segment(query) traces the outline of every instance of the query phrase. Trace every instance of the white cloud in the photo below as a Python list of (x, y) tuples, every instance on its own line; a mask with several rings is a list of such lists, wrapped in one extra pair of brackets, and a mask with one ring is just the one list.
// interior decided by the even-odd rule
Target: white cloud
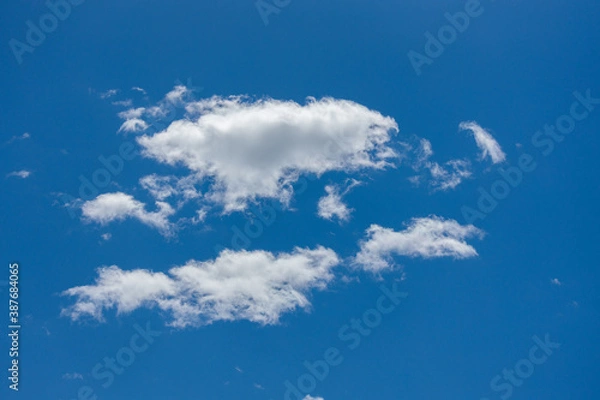
[(128, 132), (138, 132), (146, 130), (148, 127), (148, 125), (141, 117), (146, 110), (143, 106), (138, 108), (133, 108), (119, 113), (118, 116), (126, 121), (119, 127), (119, 132), (123, 131)]
[(325, 400), (321, 397), (313, 397), (309, 395), (306, 395), (304, 399), (302, 400)]
[(466, 258), (477, 256), (476, 250), (464, 240), (473, 237), (483, 237), (483, 232), (472, 225), (461, 226), (457, 221), (445, 219), (435, 216), (424, 218), (413, 218), (404, 231), (396, 231), (376, 225), (371, 225), (366, 232), (368, 238), (360, 243), (360, 250), (352, 262), (368, 271), (377, 272), (393, 267), (392, 255), (397, 255), (410, 257), (433, 258), (443, 257)]
[(25, 140), (30, 138), (32, 136), (28, 133), (26, 132), (21, 135), (17, 136), (12, 136), (6, 143), (6, 144), (10, 144), (16, 141)]
[(106, 99), (112, 97), (118, 93), (120, 91), (117, 89), (111, 89), (109, 90), (105, 91), (107, 92), (100, 93), (100, 98), (102, 99)]
[(125, 107), (130, 107), (132, 104), (133, 103), (131, 99), (128, 99), (124, 100), (116, 101), (112, 102), (113, 105)]
[(447, 162), (442, 166), (435, 162), (428, 162), (427, 167), (431, 175), (430, 185), (435, 192), (439, 190), (444, 191), (456, 188), (464, 179), (471, 176), (470, 163), (465, 160), (452, 160)]
[(146, 93), (146, 92), (143, 88), (134, 86), (134, 87), (131, 88), (131, 90), (140, 92), (141, 93), (145, 95)]
[[(241, 96), (224, 98), (217, 96), (187, 104), (188, 118), (174, 122), (165, 130), (151, 136), (145, 135), (137, 138), (145, 156), (170, 165), (183, 165), (195, 173), (200, 173), (210, 179), (212, 184), (206, 198), (223, 205), (225, 212), (243, 210), (249, 201), (259, 198), (274, 198), (287, 205), (292, 195), (291, 184), (302, 174), (322, 174), (329, 171), (351, 172), (363, 169), (382, 169), (392, 165), (392, 160), (398, 156), (389, 146), (390, 133), (398, 130), (395, 120), (354, 102), (327, 98), (319, 100), (311, 99), (304, 106), (294, 102), (269, 99), (253, 101)], [(181, 98), (175, 90), (172, 98)]]
[(123, 119), (126, 119), (139, 118), (143, 115), (146, 108), (142, 107), (137, 107), (139, 108), (134, 108), (118, 113), (118, 116)]
[(348, 221), (350, 219), (350, 215), (353, 210), (347, 207), (347, 205), (343, 203), (342, 198), (350, 190), (355, 186), (359, 185), (361, 182), (352, 179), (349, 184), (345, 184), (347, 188), (343, 189), (342, 185), (329, 185), (325, 187), (326, 195), (320, 198), (318, 202), (318, 215), (322, 218), (329, 220), (333, 220), (333, 218), (337, 218), (342, 222)]
[(176, 85), (173, 90), (168, 93), (165, 97), (168, 102), (175, 103), (182, 102), (187, 94), (189, 94), (189, 90), (186, 86), (182, 85)]
[(157, 201), (158, 212), (149, 212), (145, 210), (145, 204), (136, 200), (130, 195), (120, 192), (101, 194), (94, 199), (86, 202), (81, 206), (83, 217), (88, 220), (104, 225), (114, 221), (119, 221), (129, 217), (134, 218), (147, 225), (157, 229), (163, 234), (167, 236), (172, 234), (173, 227), (167, 218), (175, 212), (168, 203)]
[(31, 172), (27, 170), (21, 170), (17, 171), (13, 171), (7, 174), (6, 177), (16, 177), (24, 179), (28, 178), (31, 174)]
[(202, 179), (202, 175), (190, 175), (182, 178), (178, 178), (174, 176), (160, 176), (156, 174), (145, 176), (140, 179), (140, 185), (151, 193), (152, 196), (158, 200), (164, 200), (170, 197), (181, 197), (185, 200), (187, 200), (201, 197), (201, 193), (196, 186)]
[(551, 281), (552, 284), (557, 286), (561, 286), (562, 284), (562, 283), (559, 279), (555, 278), (554, 277)]
[(138, 118), (131, 118), (133, 119), (126, 120), (121, 126), (119, 130), (121, 133), (121, 131), (128, 132), (138, 132), (146, 130), (148, 127), (147, 123), (143, 120)]
[[(119, 132), (139, 132), (146, 131), (151, 125), (148, 121), (158, 118), (168, 120), (162, 122), (170, 122), (175, 116), (174, 112), (176, 107), (181, 107), (185, 108), (186, 102), (191, 96), (192, 91), (182, 85), (178, 85), (165, 95), (164, 99), (154, 106), (148, 108), (142, 107), (129, 109), (118, 114), (120, 118), (125, 120), (119, 129)], [(131, 89), (146, 93), (143, 89), (135, 87)]]
[(470, 168), (470, 163), (466, 160), (451, 160), (442, 165), (434, 161), (430, 161), (430, 157), (434, 154), (432, 148), (431, 142), (425, 138), (421, 139), (415, 152), (416, 158), (413, 164), (413, 169), (419, 172), (428, 173), (428, 177), (418, 175), (408, 178), (413, 184), (418, 185), (422, 180), (426, 179), (433, 191), (444, 191), (456, 188), (464, 179), (469, 178), (472, 174)]
[(428, 160), (434, 153), (432, 149), (432, 145), (430, 141), (422, 137), (419, 142), (419, 146), (416, 151), (416, 157), (417, 155), (416, 163), (416, 167), (420, 166), (427, 162)]
[(208, 214), (208, 208), (203, 207), (197, 210), (196, 210), (194, 215), (187, 217), (182, 217), (178, 219), (176, 223), (177, 225), (177, 229), (181, 229), (187, 226), (197, 225), (205, 221)]
[(204, 207), (198, 210), (196, 210), (196, 216), (193, 222), (196, 223), (202, 222), (206, 219), (208, 211), (208, 209)]
[(474, 137), (477, 145), (480, 150), (480, 157), (483, 161), (485, 157), (489, 156), (494, 164), (505, 161), (506, 156), (498, 143), (489, 132), (473, 121), (468, 121), (459, 123), (459, 130), (470, 130)]
[(142, 307), (157, 307), (171, 317), (170, 325), (176, 327), (197, 326), (219, 321), (249, 320), (263, 325), (276, 324), (284, 313), (293, 311), (298, 308), (307, 308), (311, 305), (307, 296), (312, 289), (324, 290), (333, 278), (332, 268), (340, 263), (335, 251), (320, 246), (314, 249), (295, 248), (292, 252), (275, 254), (265, 251), (241, 251), (223, 250), (215, 260), (202, 261), (190, 260), (185, 265), (171, 268), (168, 274), (141, 269), (126, 271), (116, 266), (98, 268), (98, 277), (93, 285), (75, 287), (64, 291), (63, 295), (76, 297), (75, 304), (63, 310), (62, 314), (76, 320), (85, 317), (92, 317), (102, 322), (104, 310), (116, 308), (118, 314), (127, 313)]
[(329, 185), (324, 188), (327, 194), (318, 200), (318, 215), (322, 218), (329, 220), (332, 220), (335, 216), (341, 221), (346, 221), (349, 219), (351, 210), (342, 201), (342, 199), (339, 193), (339, 188), (333, 185)]
[(106, 241), (110, 240), (112, 236), (110, 233), (105, 233), (101, 235), (102, 239)]

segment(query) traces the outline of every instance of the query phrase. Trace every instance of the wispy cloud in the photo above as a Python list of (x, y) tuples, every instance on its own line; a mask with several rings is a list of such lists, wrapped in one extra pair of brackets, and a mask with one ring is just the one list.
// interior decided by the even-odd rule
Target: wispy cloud
[(473, 121), (468, 121), (459, 123), (459, 130), (470, 130), (475, 139), (477, 147), (480, 149), (480, 157), (482, 160), (489, 156), (494, 164), (496, 164), (505, 161), (506, 156), (498, 143), (489, 132)]
[(149, 125), (141, 118), (146, 110), (144, 107), (142, 107), (129, 109), (118, 114), (119, 117), (125, 120), (119, 129), (119, 132), (139, 132), (148, 129)]
[(415, 150), (415, 160), (412, 166), (415, 171), (422, 174), (408, 178), (413, 184), (418, 185), (423, 181), (426, 181), (430, 188), (434, 191), (447, 191), (455, 188), (466, 179), (472, 176), (470, 161), (457, 159), (448, 161), (442, 164), (430, 160), (434, 153), (430, 141), (424, 138), (419, 140), (419, 144)]
[(146, 94), (147, 94), (146, 90), (144, 90), (144, 89), (140, 87), (135, 86), (131, 88), (131, 90), (139, 92), (145, 95)]
[(141, 186), (149, 192), (156, 199), (160, 201), (170, 198), (182, 199), (180, 201), (185, 201), (201, 197), (202, 194), (197, 186), (202, 181), (203, 177), (201, 174), (195, 175), (189, 175), (182, 178), (179, 178), (173, 175), (167, 176), (161, 176), (156, 174), (153, 174), (142, 177), (139, 182)]
[(21, 135), (12, 136), (6, 143), (7, 145), (17, 141), (25, 140), (31, 138), (31, 135), (28, 133), (26, 132)]
[(101, 99), (107, 99), (112, 97), (119, 93), (119, 90), (117, 89), (110, 89), (106, 91), (99, 94), (99, 95)]
[(470, 164), (467, 160), (452, 160), (445, 163), (443, 166), (437, 163), (433, 162), (428, 163), (427, 167), (430, 173), (431, 177), (430, 185), (434, 191), (444, 191), (454, 189), (467, 178), (471, 177)]
[(72, 373), (67, 373), (63, 374), (62, 378), (66, 380), (83, 380), (83, 378), (82, 374), (74, 372)]
[(118, 106), (126, 107), (130, 107), (133, 103), (131, 99), (128, 99), (124, 100), (116, 101), (112, 102), (113, 105)]
[(28, 178), (31, 174), (31, 171), (25, 170), (21, 170), (17, 171), (13, 171), (7, 174), (6, 177), (16, 177), (24, 179)]

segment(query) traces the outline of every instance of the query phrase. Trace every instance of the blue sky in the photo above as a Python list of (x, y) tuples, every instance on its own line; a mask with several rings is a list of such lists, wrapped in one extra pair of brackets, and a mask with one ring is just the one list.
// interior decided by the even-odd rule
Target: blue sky
[[(600, 185), (597, 180), (600, 120), (598, 3), (588, 0), (573, 3), (506, 1), (385, 2), (373, 1), (119, 2), (19, 0), (2, 4), (0, 68), (2, 82), (0, 159), (3, 264), (18, 262), (20, 298), (19, 394), (8, 388), (9, 338), (2, 339), (2, 398), (93, 399), (459, 399), (597, 399), (599, 309), (598, 258)], [(0, 297), (8, 304), (8, 270), (0, 276)], [(8, 305), (2, 317), (2, 332), (8, 332)]]

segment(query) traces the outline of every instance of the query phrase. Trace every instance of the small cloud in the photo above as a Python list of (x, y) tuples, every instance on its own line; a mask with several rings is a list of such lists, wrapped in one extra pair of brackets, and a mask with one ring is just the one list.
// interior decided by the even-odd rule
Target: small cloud
[(203, 91), (204, 88), (199, 86), (195, 86), (193, 85), (193, 81), (191, 77), (188, 77), (186, 83), (182, 83), (178, 78), (175, 82), (175, 86), (179, 86), (183, 85), (184, 86), (192, 92), (199, 92)]
[(353, 209), (348, 208), (346, 204), (342, 202), (342, 197), (349, 192), (352, 188), (361, 184), (362, 183), (353, 179), (345, 183), (346, 188), (342, 188), (342, 185), (329, 185), (325, 187), (326, 195), (320, 198), (318, 202), (318, 216), (331, 221), (336, 218), (341, 222), (345, 222), (350, 219), (350, 215)]
[(186, 86), (182, 85), (176, 85), (173, 90), (168, 93), (167, 92), (166, 99), (172, 103), (177, 103), (182, 102), (185, 96), (189, 93), (189, 89)]
[(66, 380), (77, 380), (75, 379), (83, 380), (83, 376), (79, 373), (74, 372), (72, 373), (67, 373), (63, 374), (62, 378)]
[(126, 121), (120, 126), (119, 132), (125, 131), (126, 132), (137, 132), (145, 130), (148, 128), (148, 124), (141, 118), (146, 110), (143, 106), (138, 108), (132, 108), (125, 111), (119, 113), (118, 116)]
[(579, 303), (577, 301), (573, 301), (570, 303), (572, 307), (577, 308), (579, 307)]
[(491, 159), (493, 164), (497, 164), (506, 160), (506, 156), (501, 147), (491, 134), (485, 129), (473, 121), (468, 121), (459, 123), (459, 130), (469, 130), (473, 134), (476, 144), (480, 151), (480, 160), (484, 160), (488, 155)]
[(175, 176), (161, 176), (156, 174), (153, 174), (142, 177), (139, 181), (141, 186), (149, 192), (157, 200), (162, 201), (168, 198), (175, 197), (180, 198), (184, 201), (186, 201), (200, 197), (202, 193), (198, 190), (197, 186), (201, 181), (203, 177), (201, 174), (192, 175), (182, 178), (178, 178)]
[(209, 208), (207, 207), (203, 207), (196, 211), (196, 215), (189, 217), (183, 217), (177, 220), (177, 226), (181, 228), (190, 225), (197, 225), (205, 221), (206, 217), (207, 217)]
[(243, 371), (240, 367), (236, 366), (234, 369), (240, 373), (243, 373)]
[(139, 92), (145, 95), (146, 94), (148, 93), (144, 90), (144, 89), (140, 87), (135, 86), (131, 88), (131, 90)]
[(207, 206), (202, 208), (196, 211), (196, 217), (191, 221), (195, 224), (202, 222), (204, 222), (207, 216), (208, 210)]
[(313, 397), (309, 395), (308, 395), (302, 400), (325, 400), (321, 397)]
[(106, 233), (101, 235), (102, 239), (106, 241), (110, 240), (112, 236), (110, 233)]
[(431, 178), (430, 185), (434, 191), (445, 191), (454, 189), (467, 178), (470, 178), (472, 174), (470, 170), (470, 163), (466, 160), (460, 160), (450, 160), (443, 166), (435, 162), (430, 162), (426, 163), (426, 167), (429, 171)]
[(430, 158), (433, 154), (432, 145), (430, 141), (424, 138), (422, 138), (419, 143), (419, 147), (416, 151), (417, 160), (416, 161), (416, 166), (420, 166)]
[(474, 237), (483, 238), (484, 232), (472, 225), (460, 225), (457, 221), (434, 216), (423, 218), (413, 218), (404, 230), (398, 231), (373, 224), (366, 231), (367, 237), (359, 243), (361, 249), (354, 258), (353, 263), (365, 270), (377, 273), (394, 267), (392, 255), (428, 259), (446, 257), (451, 257), (455, 259), (464, 259), (478, 256), (477, 252), (473, 246), (467, 243), (466, 239)]
[(415, 160), (412, 166), (413, 169), (421, 174), (407, 178), (413, 185), (418, 186), (424, 181), (427, 181), (433, 192), (442, 191), (446, 191), (454, 189), (466, 179), (472, 176), (469, 161), (465, 160), (456, 159), (448, 161), (443, 165), (429, 159), (434, 154), (431, 143), (428, 139), (421, 138), (418, 146), (415, 150)]
[(132, 105), (132, 101), (131, 99), (128, 99), (124, 100), (116, 101), (112, 102), (113, 105), (118, 106), (129, 107)]
[(23, 179), (28, 178), (31, 174), (31, 172), (26, 170), (22, 170), (18, 171), (13, 171), (7, 174), (6, 177), (18, 177)]
[(11, 137), (6, 143), (7, 145), (12, 143), (16, 141), (25, 140), (30, 138), (32, 136), (28, 133), (26, 132), (21, 135)]
[(104, 92), (99, 95), (101, 99), (106, 99), (112, 97), (118, 93), (120, 91), (117, 89), (111, 89)]
[(156, 201), (157, 211), (153, 212), (146, 211), (146, 205), (131, 196), (120, 192), (102, 194), (92, 200), (87, 201), (81, 205), (82, 214), (85, 220), (105, 225), (111, 222), (123, 220), (127, 218), (135, 218), (144, 224), (157, 229), (165, 236), (171, 236), (174, 227), (167, 218), (176, 212), (167, 202)]
[(255, 383), (254, 382), (254, 387), (260, 390), (264, 390), (264, 387), (262, 385)]
[(556, 278), (555, 278), (551, 280), (551, 282), (553, 285), (560, 286), (562, 285), (562, 282), (560, 281)]

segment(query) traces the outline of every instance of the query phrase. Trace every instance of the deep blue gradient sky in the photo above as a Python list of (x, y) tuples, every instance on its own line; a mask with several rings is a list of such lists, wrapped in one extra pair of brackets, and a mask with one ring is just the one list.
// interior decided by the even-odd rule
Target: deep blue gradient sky
[[(466, 1), (292, 1), (264, 24), (253, 1), (88, 1), (73, 7), (71, 14), (19, 65), (8, 44), (13, 37), (24, 42), (28, 19), (37, 22), (48, 10), (42, 1), (16, 0), (0, 5), (0, 72), (3, 96), (0, 102), (1, 262), (17, 261), (21, 269), (21, 380), (19, 393), (10, 392), (4, 371), (0, 388), (3, 398), (72, 400), (82, 386), (90, 386), (99, 399), (283, 399), (286, 379), (295, 382), (306, 371), (303, 362), (321, 360), (326, 349), (336, 346), (344, 358), (310, 394), (329, 400), (396, 399), (499, 399), (503, 391), (492, 391), (490, 380), (528, 355), (535, 335), (562, 344), (510, 397), (516, 399), (598, 399), (600, 305), (599, 233), (600, 104), (546, 157), (531, 142), (533, 134), (569, 111), (575, 90), (599, 98), (600, 3), (590, 0), (571, 2), (480, 1), (483, 11), (418, 77), (407, 56), (410, 49), (424, 54), (425, 34), (447, 24), (443, 14), (464, 10)], [(355, 255), (366, 228), (373, 223), (400, 231), (410, 218), (438, 215), (466, 224), (461, 207), (476, 207), (479, 187), (488, 190), (499, 177), (497, 165), (478, 161), (474, 139), (458, 129), (459, 122), (473, 120), (490, 130), (507, 155), (506, 165), (517, 165), (520, 154), (531, 154), (537, 166), (485, 219), (472, 222), (487, 233), (482, 240), (469, 240), (479, 256), (462, 260), (397, 258), (398, 269), (378, 275), (339, 267), (337, 278), (326, 290), (310, 292), (311, 308), (283, 314), (280, 324), (263, 326), (247, 321), (219, 322), (206, 326), (175, 329), (165, 325), (167, 318), (154, 308), (119, 315), (107, 310), (104, 322), (75, 322), (60, 313), (74, 301), (60, 294), (68, 288), (94, 283), (97, 267), (114, 264), (125, 270), (146, 269), (165, 272), (190, 260), (214, 259), (216, 246), (230, 247), (233, 226), (244, 227), (245, 215), (211, 213), (205, 221), (168, 238), (132, 219), (103, 226), (84, 222), (76, 209), (73, 219), (56, 193), (78, 197), (79, 175), (90, 177), (101, 165), (97, 157), (117, 154), (122, 143), (135, 137), (117, 132), (122, 121), (116, 114), (125, 109), (110, 102), (129, 99), (137, 106), (154, 105), (180, 81), (197, 87), (195, 98), (244, 94), (304, 103), (306, 96), (348, 99), (395, 119), (399, 127), (398, 142), (421, 136), (430, 140), (438, 161), (467, 157), (473, 161), (474, 175), (452, 190), (435, 192), (406, 180), (415, 173), (408, 165), (353, 175), (363, 182), (343, 199), (354, 210), (351, 221), (342, 225), (317, 218), (317, 203), (327, 184), (343, 182), (347, 175), (329, 172), (308, 184), (291, 202), (292, 210), (277, 210), (275, 220), (247, 249), (286, 253), (295, 247), (330, 247), (343, 259)], [(353, 350), (337, 336), (343, 326), (376, 305), (381, 285), (397, 286), (409, 295)], [(129, 343), (137, 325), (147, 325), (162, 333), (107, 389), (90, 374), (95, 365)], [(170, 168), (137, 156), (101, 192), (122, 190), (149, 204), (153, 199), (136, 185), (140, 177), (150, 173), (170, 173)], [(0, 370), (8, 368), (8, 340), (3, 333)], [(22, 169), (32, 172), (26, 179), (6, 175)], [(110, 88), (121, 91), (109, 99), (100, 98)], [(7, 302), (7, 287), (0, 286), (2, 305)], [(2, 308), (2, 331), (9, 324)], [(134, 86), (146, 89), (147, 95), (129, 89)], [(30, 138), (11, 140), (27, 132)]]

